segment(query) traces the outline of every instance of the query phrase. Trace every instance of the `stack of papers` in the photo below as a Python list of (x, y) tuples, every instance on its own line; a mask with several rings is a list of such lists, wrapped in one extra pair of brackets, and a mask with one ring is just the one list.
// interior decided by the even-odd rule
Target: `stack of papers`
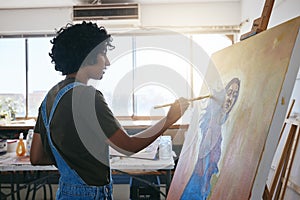
[[(147, 147), (144, 149), (130, 156), (130, 157), (134, 158), (149, 159), (156, 159), (156, 157), (160, 140), (160, 138), (157, 139)], [(109, 147), (111, 157), (112, 156), (127, 157), (127, 156), (119, 152), (111, 147)]]

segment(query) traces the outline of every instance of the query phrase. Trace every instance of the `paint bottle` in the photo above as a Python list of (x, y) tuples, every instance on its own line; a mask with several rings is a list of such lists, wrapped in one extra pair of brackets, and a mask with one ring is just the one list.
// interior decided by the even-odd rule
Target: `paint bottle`
[(24, 156), (26, 152), (25, 145), (23, 139), (24, 138), (23, 133), (20, 133), (19, 138), (19, 139), (16, 150), (16, 155), (19, 156)]
[(0, 155), (2, 155), (6, 153), (7, 151), (7, 140), (5, 139), (0, 139)]
[(172, 147), (171, 136), (161, 136), (159, 146), (159, 159), (166, 160), (170, 159), (172, 156)]
[(30, 156), (31, 142), (32, 144), (33, 134), (34, 133), (33, 129), (29, 129), (28, 132), (27, 136), (26, 137), (26, 156)]

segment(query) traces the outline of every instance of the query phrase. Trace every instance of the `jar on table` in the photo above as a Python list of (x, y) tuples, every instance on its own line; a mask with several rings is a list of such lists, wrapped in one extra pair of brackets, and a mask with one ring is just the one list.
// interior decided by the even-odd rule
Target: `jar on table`
[(170, 159), (172, 156), (172, 145), (171, 136), (161, 136), (159, 146), (159, 159), (166, 160)]

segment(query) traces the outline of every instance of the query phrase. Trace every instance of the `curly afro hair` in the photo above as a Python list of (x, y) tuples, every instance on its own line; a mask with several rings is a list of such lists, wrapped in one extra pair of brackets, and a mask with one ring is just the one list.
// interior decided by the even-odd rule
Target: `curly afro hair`
[(112, 49), (115, 47), (111, 45), (112, 38), (107, 32), (104, 27), (98, 27), (97, 24), (89, 22), (88, 23), (84, 21), (80, 24), (68, 24), (57, 32), (57, 36), (50, 41), (53, 45), (50, 53), (49, 54), (52, 60), (51, 62), (55, 65), (55, 70), (62, 72), (63, 75), (67, 75), (78, 71), (81, 66), (84, 66), (94, 64), (97, 62), (97, 54), (102, 53), (106, 53), (107, 49)]

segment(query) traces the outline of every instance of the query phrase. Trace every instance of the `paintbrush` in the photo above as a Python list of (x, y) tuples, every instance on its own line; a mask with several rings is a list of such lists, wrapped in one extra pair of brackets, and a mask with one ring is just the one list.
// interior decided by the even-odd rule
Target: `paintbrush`
[[(188, 99), (188, 101), (193, 101), (205, 99), (211, 97), (211, 95), (204, 95), (206, 96), (201, 96), (194, 98)], [(154, 105), (154, 109), (165, 107), (170, 106), (174, 103), (170, 103), (168, 104), (161, 105), (155, 106)]]

